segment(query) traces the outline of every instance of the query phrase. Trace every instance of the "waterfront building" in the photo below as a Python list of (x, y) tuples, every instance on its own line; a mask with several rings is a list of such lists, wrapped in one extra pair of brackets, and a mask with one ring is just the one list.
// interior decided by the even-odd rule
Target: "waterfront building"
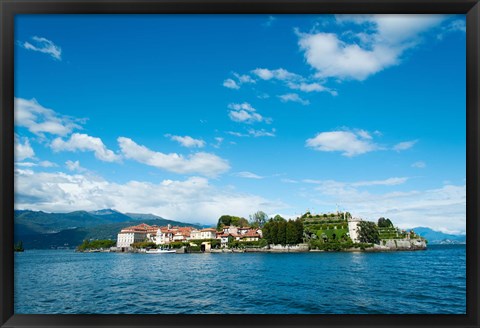
[(153, 241), (158, 245), (162, 245), (170, 243), (171, 240), (173, 240), (173, 236), (174, 234), (169, 227), (160, 227), (157, 231), (155, 240)]
[(352, 241), (356, 243), (360, 242), (358, 234), (358, 224), (363, 220), (359, 218), (349, 218), (347, 219), (348, 225), (349, 235)]
[(261, 238), (260, 234), (258, 234), (256, 230), (252, 229), (249, 229), (248, 231), (243, 234), (238, 237), (240, 237), (239, 240), (240, 242), (257, 241)]
[(200, 231), (200, 238), (198, 239), (216, 239), (216, 230), (212, 228), (206, 228), (201, 230)]
[(221, 247), (227, 247), (227, 245), (230, 240), (235, 238), (236, 237), (231, 234), (227, 233), (221, 233), (217, 235), (217, 239), (220, 239), (221, 243)]
[(142, 224), (135, 226), (128, 227), (121, 230), (121, 231), (117, 236), (117, 247), (129, 247), (133, 243), (145, 241), (147, 237), (147, 233), (152, 231), (152, 227), (146, 224), (142, 223)]
[(223, 226), (223, 231), (225, 234), (229, 234), (236, 235), (238, 234), (238, 227), (234, 226), (225, 226), (224, 228)]

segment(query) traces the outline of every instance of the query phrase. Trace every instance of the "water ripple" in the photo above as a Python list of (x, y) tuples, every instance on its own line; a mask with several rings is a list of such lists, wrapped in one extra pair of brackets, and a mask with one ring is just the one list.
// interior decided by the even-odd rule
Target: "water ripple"
[(378, 313), (419, 314), (466, 313), (466, 286), (465, 275), (466, 259), (464, 246), (431, 246), (426, 252), (366, 253), (240, 254), (233, 253), (154, 256), (139, 254), (125, 254), (103, 253), (80, 254), (69, 251), (28, 251), (15, 257), (15, 312), (29, 314), (67, 313), (158, 314), (182, 313), (186, 314), (203, 313), (299, 314)]

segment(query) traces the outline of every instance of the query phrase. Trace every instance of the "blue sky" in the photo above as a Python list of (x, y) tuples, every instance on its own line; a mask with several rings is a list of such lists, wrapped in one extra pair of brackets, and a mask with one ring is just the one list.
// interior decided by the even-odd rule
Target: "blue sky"
[(417, 15), (118, 15), (24, 15), (16, 18), (15, 55), (16, 208), (56, 212), (113, 208), (125, 212), (153, 213), (168, 218), (190, 222), (213, 223), (223, 214), (247, 216), (259, 210), (292, 218), (307, 210), (318, 212), (350, 211), (353, 215), (372, 220), (384, 215), (402, 227), (427, 226), (447, 232), (465, 232), (465, 16)]

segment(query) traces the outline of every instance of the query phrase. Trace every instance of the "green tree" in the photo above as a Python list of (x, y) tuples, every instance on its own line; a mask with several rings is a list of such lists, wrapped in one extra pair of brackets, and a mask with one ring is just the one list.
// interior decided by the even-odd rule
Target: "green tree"
[(383, 228), (383, 227), (387, 228), (389, 227), (393, 227), (393, 226), (392, 222), (388, 219), (386, 219), (383, 217), (382, 217), (378, 219), (378, 227)]
[(284, 220), (278, 222), (277, 241), (278, 244), (286, 245), (286, 232), (287, 222)]
[(278, 222), (276, 221), (272, 221), (270, 228), (270, 243), (274, 244), (278, 244)]
[(277, 214), (273, 219), (273, 221), (277, 222), (284, 221), (286, 220), (281, 216)]
[(234, 226), (243, 227), (248, 226), (248, 220), (242, 217), (233, 216), (229, 215), (223, 215), (218, 219), (217, 226), (217, 230), (220, 231), (222, 230), (224, 226), (228, 226), (232, 225)]
[(358, 235), (360, 242), (365, 243), (371, 243), (378, 244), (380, 240), (378, 227), (377, 226), (374, 222), (365, 221), (361, 221), (358, 225)]
[(296, 243), (300, 243), (303, 242), (304, 228), (304, 226), (302, 220), (298, 219), (297, 218), (294, 222), (295, 227), (296, 231)]
[(292, 245), (297, 243), (297, 233), (295, 223), (293, 220), (288, 220), (288, 222), (286, 224), (286, 244)]
[(251, 215), (250, 216), (250, 225), (253, 227), (258, 227), (262, 228), (264, 226), (268, 219), (268, 215), (265, 212), (261, 211), (257, 211), (257, 212)]
[(267, 222), (266, 222), (262, 229), (262, 233), (263, 239), (264, 239), (269, 243), (273, 242), (272, 241), (271, 232), (271, 228), (273, 220), (271, 219)]

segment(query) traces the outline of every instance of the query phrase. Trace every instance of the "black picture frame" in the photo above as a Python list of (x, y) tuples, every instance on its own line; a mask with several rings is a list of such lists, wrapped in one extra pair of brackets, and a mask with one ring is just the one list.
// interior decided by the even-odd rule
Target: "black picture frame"
[[(39, 1), (1, 0), (1, 83), (0, 92), (1, 106), (0, 129), (0, 208), (1, 212), (0, 273), (0, 327), (18, 327), (202, 327), (220, 326), (225, 327), (263, 327), (267, 326), (284, 327), (342, 327), (352, 326), (419, 327), (431, 326), (442, 327), (478, 327), (480, 310), (479, 297), (479, 227), (478, 223), (480, 198), (479, 190), (479, 110), (479, 82), (480, 6), (477, 0), (303, 0), (198, 0), (104, 1)], [(182, 315), (14, 315), (14, 262), (13, 239), (14, 195), (14, 123), (13, 117), (14, 95), (14, 17), (18, 14), (73, 14), (85, 14), (198, 13), (241, 14), (334, 13), (338, 14), (355, 13), (373, 13), (466, 14), (467, 26), (466, 90), (467, 146), (466, 158), (467, 204), (467, 273), (467, 310), (465, 315)]]

